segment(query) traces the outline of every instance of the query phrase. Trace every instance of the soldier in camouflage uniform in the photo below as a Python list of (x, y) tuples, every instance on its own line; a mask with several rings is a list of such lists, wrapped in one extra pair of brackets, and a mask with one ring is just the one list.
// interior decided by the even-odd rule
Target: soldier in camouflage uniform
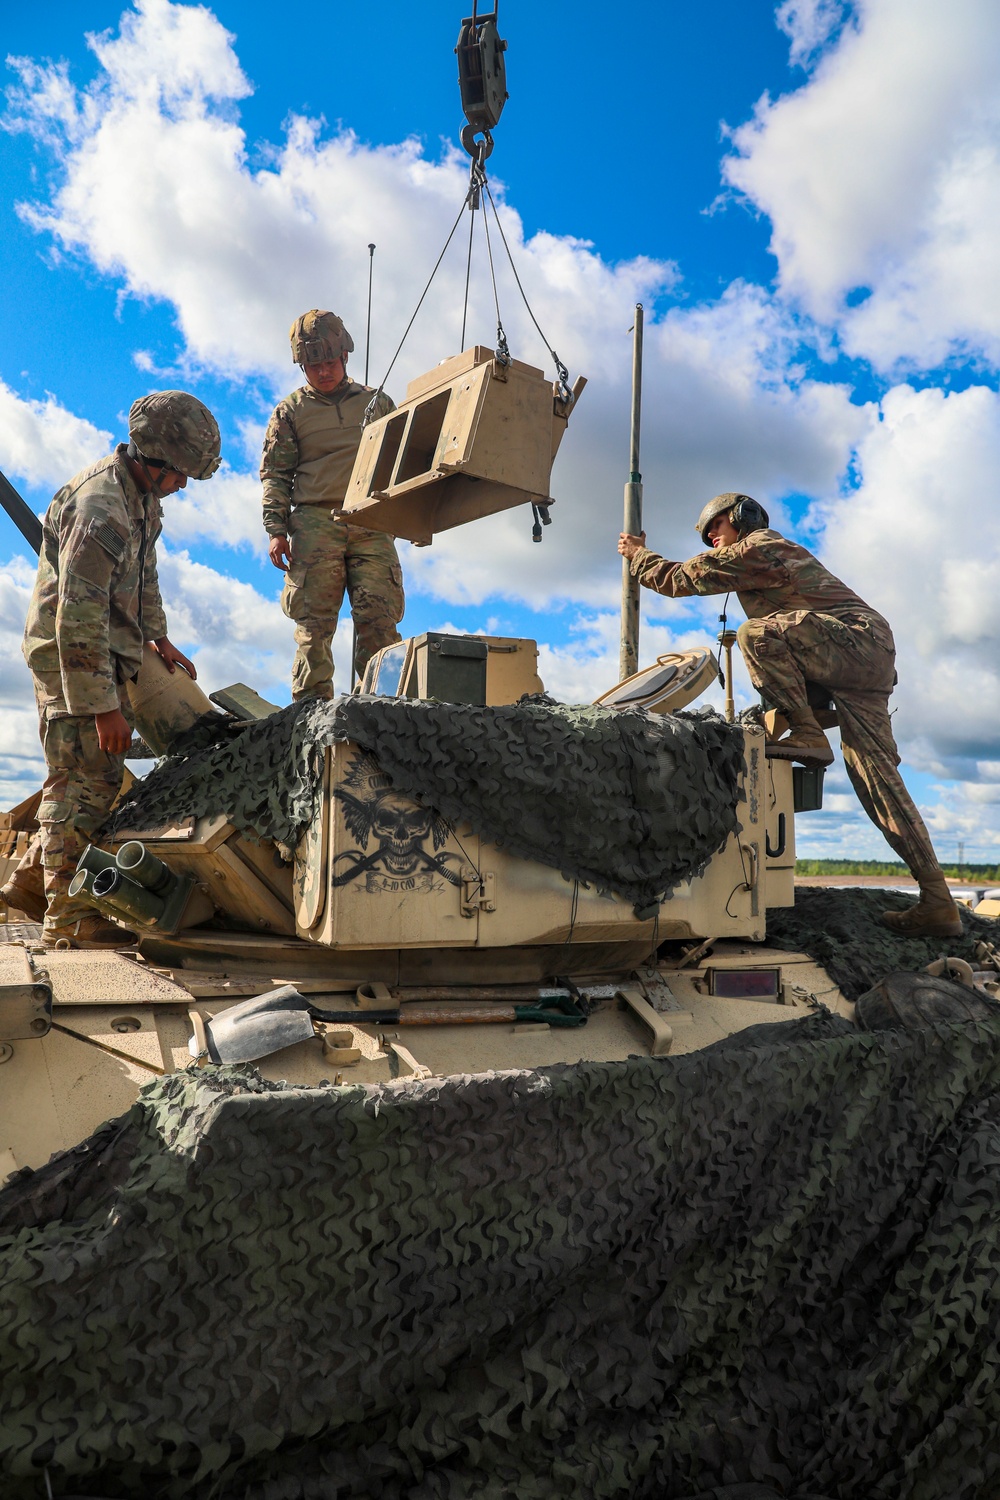
[(866, 812), (910, 869), (921, 887), (918, 905), (903, 913), (884, 913), (885, 923), (905, 936), (959, 936), (962, 925), (922, 819), (902, 781), (887, 704), (895, 683), (895, 647), (889, 624), (802, 547), (768, 528), (767, 512), (752, 498), (732, 492), (717, 496), (703, 509), (696, 528), (711, 550), (684, 562), (669, 562), (645, 547), (645, 536), (620, 535), (619, 549), (642, 584), (669, 598), (735, 592), (748, 617), (736, 634), (751, 678), (767, 707), (779, 710), (790, 726), (787, 736), (767, 746), (768, 756), (816, 764), (829, 764), (834, 754), (809, 700), (810, 683), (829, 691), (837, 711), (846, 770)]
[[(172, 672), (178, 665), (195, 677), (194, 665), (169, 641), (157, 580), (155, 544), (161, 530), (161, 498), (185, 487), (188, 478), (207, 479), (219, 466), (220, 436), (214, 417), (200, 401), (185, 392), (169, 391), (143, 397), (129, 413), (129, 443), (76, 476), (56, 494), (46, 513), (37, 575), (24, 635), (23, 652), (33, 677), (47, 771), (39, 813), (45, 900), (44, 939), (77, 947), (121, 947), (135, 942), (134, 935), (97, 915), (90, 904), (70, 897), (68, 888), (82, 850), (107, 815), (120, 788), (133, 723), (125, 685), (138, 675), (145, 641), (151, 644)], [(19, 906), (20, 888), (30, 886), (33, 856), (30, 850), (4, 893), (10, 905)]]
[[(263, 517), (272, 563), (286, 573), (281, 599), (282, 611), (293, 621), (297, 649), (292, 672), (292, 698), (333, 697), (333, 639), (345, 590), (349, 594), (356, 635), (355, 667), (360, 674), (375, 651), (401, 639), (397, 627), (404, 610), (402, 574), (392, 537), (344, 522), (340, 514), (361, 438), (364, 413), (375, 392), (347, 378), (346, 363), (354, 342), (337, 315), (315, 308), (298, 319), (290, 331), (293, 362), (301, 365), (307, 382), (277, 404), (266, 430), (260, 474), (263, 486)], [(395, 408), (390, 399), (379, 392), (374, 414), (381, 417)]]

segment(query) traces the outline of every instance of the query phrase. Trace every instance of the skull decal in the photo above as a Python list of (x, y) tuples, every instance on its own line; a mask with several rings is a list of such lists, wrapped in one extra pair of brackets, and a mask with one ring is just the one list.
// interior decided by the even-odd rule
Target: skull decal
[(415, 855), (431, 832), (435, 814), (397, 793), (386, 793), (376, 800), (372, 821), (372, 830), (380, 845), (380, 852), (386, 867), (396, 874), (408, 874), (413, 872)]
[[(342, 807), (346, 828), (361, 848), (340, 853), (335, 863), (344, 867), (334, 877), (334, 885), (343, 885), (365, 876), (369, 892), (435, 889), (438, 876), (457, 886), (462, 882), (459, 870), (451, 866), (462, 864), (457, 855), (436, 853), (447, 841), (451, 825), (438, 814), (393, 789), (374, 756), (364, 751), (355, 760), (347, 776), (333, 794)], [(366, 852), (373, 836), (377, 846), (372, 852)], [(429, 840), (433, 846), (434, 854), (426, 846)]]

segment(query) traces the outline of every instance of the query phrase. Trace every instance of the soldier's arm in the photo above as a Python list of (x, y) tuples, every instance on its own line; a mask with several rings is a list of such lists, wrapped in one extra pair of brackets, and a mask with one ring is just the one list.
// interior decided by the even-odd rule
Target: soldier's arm
[(632, 574), (645, 586), (667, 597), (687, 597), (776, 587), (789, 581), (789, 571), (780, 559), (770, 555), (766, 546), (756, 545), (748, 540), (700, 554), (684, 562), (669, 561), (645, 548), (637, 550), (630, 563)]
[(59, 589), (55, 623), (55, 634), (64, 699), (70, 714), (96, 716), (118, 711), (119, 695), (110, 649), (109, 628), (111, 582), (115, 566), (128, 543), (105, 516), (82, 511), (69, 519), (59, 545)]
[(263, 488), (263, 525), (271, 538), (287, 538), (294, 480), (299, 461), (299, 446), (290, 416), (283, 402), (274, 409), (265, 434), (260, 471), (260, 476)]

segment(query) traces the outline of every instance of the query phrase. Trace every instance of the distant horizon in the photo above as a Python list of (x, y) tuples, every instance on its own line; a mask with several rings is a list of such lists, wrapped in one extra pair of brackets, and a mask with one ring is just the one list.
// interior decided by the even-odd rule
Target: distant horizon
[[(803, 875), (842, 875), (904, 877), (911, 878), (909, 868), (901, 862), (840, 858), (832, 859), (796, 858), (795, 877)], [(955, 879), (964, 876), (976, 880), (995, 880), (1000, 884), (1000, 851), (995, 861), (983, 863), (957, 862), (944, 861), (941, 868), (948, 879)]]

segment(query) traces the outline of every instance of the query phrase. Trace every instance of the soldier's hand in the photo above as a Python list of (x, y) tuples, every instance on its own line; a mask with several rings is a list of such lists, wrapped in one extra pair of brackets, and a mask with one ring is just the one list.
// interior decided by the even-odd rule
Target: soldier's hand
[(268, 550), (268, 554), (272, 564), (283, 572), (287, 571), (291, 560), (291, 554), (289, 542), (287, 536), (276, 536), (271, 539)]
[(630, 561), (637, 551), (646, 546), (646, 532), (636, 535), (621, 532), (618, 543), (618, 552)]
[(100, 749), (108, 754), (120, 755), (125, 753), (131, 742), (132, 732), (120, 709), (115, 709), (94, 715)]
[(196, 677), (196, 670), (192, 662), (165, 636), (151, 642), (153, 648), (164, 662), (170, 672), (174, 672), (177, 665), (181, 666), (194, 681)]

